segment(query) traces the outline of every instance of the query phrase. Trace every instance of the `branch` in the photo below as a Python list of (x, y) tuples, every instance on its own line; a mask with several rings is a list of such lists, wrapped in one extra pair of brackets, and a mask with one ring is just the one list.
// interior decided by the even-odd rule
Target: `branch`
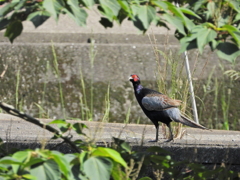
[(22, 112), (20, 112), (17, 110), (12, 106), (2, 102), (0, 102), (0, 107), (8, 113), (15, 116), (19, 117), (25, 120), (47, 130), (53, 133), (54, 133), (54, 135), (62, 139), (67, 143), (75, 150), (80, 153), (81, 151), (68, 137), (64, 136), (63, 135), (63, 134), (56, 129), (51, 126), (48, 125), (34, 118), (29, 115)]

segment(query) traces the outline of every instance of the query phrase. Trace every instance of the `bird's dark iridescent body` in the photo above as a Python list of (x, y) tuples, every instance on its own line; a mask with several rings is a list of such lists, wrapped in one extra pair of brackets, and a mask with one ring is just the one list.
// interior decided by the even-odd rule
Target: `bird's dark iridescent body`
[(203, 126), (198, 124), (183, 116), (182, 116), (180, 111), (177, 107), (181, 104), (181, 101), (172, 99), (165, 95), (159, 92), (146, 88), (143, 87), (140, 83), (140, 78), (136, 75), (131, 75), (128, 79), (132, 82), (136, 98), (143, 111), (148, 118), (152, 121), (156, 128), (156, 139), (153, 141), (158, 141), (158, 137), (159, 121), (166, 124), (168, 126), (170, 133), (171, 136), (167, 142), (173, 140), (173, 137), (170, 123), (173, 121), (182, 123), (182, 124), (190, 126), (195, 128), (208, 129)]

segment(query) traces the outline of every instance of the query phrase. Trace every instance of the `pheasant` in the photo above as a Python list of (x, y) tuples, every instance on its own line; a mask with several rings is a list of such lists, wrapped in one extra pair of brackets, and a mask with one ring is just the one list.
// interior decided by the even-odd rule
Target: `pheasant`
[(173, 140), (173, 135), (170, 122), (171, 123), (172, 121), (181, 123), (183, 124), (194, 128), (207, 129), (207, 128), (183, 116), (178, 108), (181, 104), (181, 100), (175, 100), (168, 97), (168, 96), (156, 91), (151, 89), (145, 88), (141, 85), (139, 76), (135, 74), (131, 75), (130, 74), (129, 80), (132, 82), (136, 98), (140, 106), (145, 114), (152, 122), (155, 125), (156, 129), (156, 138), (153, 142), (158, 142), (159, 121), (167, 125), (169, 129), (170, 137), (166, 142), (169, 142)]

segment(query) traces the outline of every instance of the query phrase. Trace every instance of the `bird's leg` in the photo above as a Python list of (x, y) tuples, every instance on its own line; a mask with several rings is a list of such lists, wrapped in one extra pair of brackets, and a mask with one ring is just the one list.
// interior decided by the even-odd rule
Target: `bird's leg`
[(169, 142), (173, 140), (173, 135), (171, 127), (171, 126), (170, 122), (168, 125), (167, 123), (168, 129), (169, 127), (170, 138), (166, 141), (164, 142)]
[(156, 139), (151, 141), (148, 142), (158, 142), (158, 136), (159, 130), (159, 126), (158, 121), (156, 125), (155, 123), (156, 131)]
[(156, 129), (156, 138), (155, 140), (157, 143), (158, 139), (159, 128), (159, 124), (157, 124)]

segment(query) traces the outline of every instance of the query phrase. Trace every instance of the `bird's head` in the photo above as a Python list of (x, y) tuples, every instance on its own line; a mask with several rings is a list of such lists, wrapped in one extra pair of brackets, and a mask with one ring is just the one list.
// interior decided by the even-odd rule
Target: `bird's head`
[(132, 75), (130, 75), (129, 80), (130, 81), (133, 83), (141, 84), (140, 83), (140, 79), (138, 75), (134, 74)]

